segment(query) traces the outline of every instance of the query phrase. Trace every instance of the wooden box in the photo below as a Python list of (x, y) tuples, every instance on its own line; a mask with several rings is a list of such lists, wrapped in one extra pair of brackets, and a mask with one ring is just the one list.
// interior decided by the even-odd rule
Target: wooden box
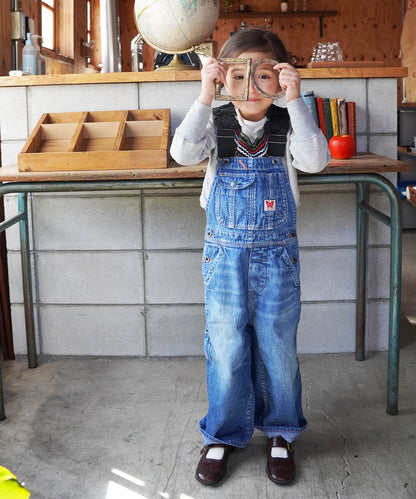
[(112, 170), (150, 168), (166, 168), (168, 163), (168, 146), (170, 115), (170, 109), (141, 110), (52, 113), (44, 113), (35, 127), (18, 157), (18, 171), (49, 171)]

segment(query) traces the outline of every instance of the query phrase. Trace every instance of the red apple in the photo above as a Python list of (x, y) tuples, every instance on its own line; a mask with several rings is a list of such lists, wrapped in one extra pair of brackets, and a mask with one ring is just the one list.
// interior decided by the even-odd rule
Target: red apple
[(329, 142), (329, 149), (332, 157), (336, 159), (348, 159), (354, 154), (355, 150), (355, 142), (354, 138), (350, 135), (338, 135), (332, 137)]

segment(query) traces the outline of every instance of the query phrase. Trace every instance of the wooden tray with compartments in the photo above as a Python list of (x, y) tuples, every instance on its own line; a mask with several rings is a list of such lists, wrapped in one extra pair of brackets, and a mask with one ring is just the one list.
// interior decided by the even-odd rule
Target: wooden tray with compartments
[(170, 109), (150, 109), (148, 110), (98, 111), (55, 113), (45, 113), (39, 120), (18, 157), (18, 170), (27, 172), (32, 171), (52, 171), (115, 170), (149, 168), (166, 168), (168, 164), (168, 147), (170, 116)]

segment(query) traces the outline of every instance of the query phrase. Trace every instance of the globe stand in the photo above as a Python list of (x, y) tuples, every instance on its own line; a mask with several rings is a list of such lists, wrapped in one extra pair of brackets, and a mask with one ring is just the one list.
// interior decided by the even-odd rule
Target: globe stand
[(191, 70), (196, 69), (198, 69), (193, 66), (191, 66), (184, 63), (179, 59), (179, 57), (178, 53), (174, 53), (173, 56), (172, 60), (167, 65), (158, 67), (155, 71), (167, 71), (165, 70), (174, 71)]

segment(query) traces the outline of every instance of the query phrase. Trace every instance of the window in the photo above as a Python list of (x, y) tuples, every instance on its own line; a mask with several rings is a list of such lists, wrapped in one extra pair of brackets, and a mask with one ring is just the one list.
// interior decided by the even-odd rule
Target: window
[(42, 31), (42, 46), (51, 50), (55, 50), (55, 0), (42, 0), (41, 5)]
[(86, 5), (86, 28), (87, 38), (87, 42), (91, 42), (92, 12), (92, 2), (91, 0), (87, 0)]
[(42, 43), (43, 47), (52, 51), (58, 56), (74, 59), (74, 0), (41, 0), (41, 7), (42, 37)]
[[(90, 44), (92, 39), (92, 0), (87, 0), (86, 3), (86, 40), (88, 44)], [(87, 60), (88, 63), (91, 63), (91, 57), (88, 57)]]

